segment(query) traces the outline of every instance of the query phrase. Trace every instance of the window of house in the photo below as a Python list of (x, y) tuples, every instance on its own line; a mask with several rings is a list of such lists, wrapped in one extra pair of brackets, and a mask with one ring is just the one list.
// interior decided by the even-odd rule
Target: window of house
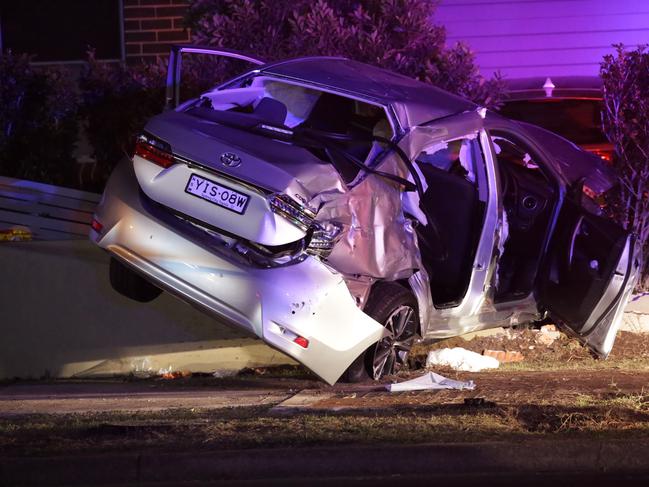
[(33, 62), (71, 62), (85, 59), (88, 47), (96, 49), (96, 58), (104, 60), (117, 60), (122, 58), (121, 0), (18, 0), (0, 2), (0, 41), (3, 49), (10, 49), (14, 52), (34, 55)]

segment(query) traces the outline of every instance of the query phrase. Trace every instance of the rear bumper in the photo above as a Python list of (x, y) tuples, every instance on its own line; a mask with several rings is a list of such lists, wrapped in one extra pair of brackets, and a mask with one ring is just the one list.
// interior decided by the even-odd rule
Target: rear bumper
[[(268, 269), (254, 268), (241, 263), (172, 227), (154, 216), (143, 205), (131, 164), (126, 160), (117, 167), (110, 180), (95, 216), (103, 225), (102, 234), (91, 231), (91, 240), (160, 286), (219, 319), (223, 319), (246, 329), (277, 349), (299, 361), (328, 383), (334, 383), (352, 362), (367, 348), (381, 338), (384, 328), (357, 307), (342, 277), (311, 256), (291, 266)], [(292, 341), (298, 334), (309, 341), (308, 348), (303, 348)]]

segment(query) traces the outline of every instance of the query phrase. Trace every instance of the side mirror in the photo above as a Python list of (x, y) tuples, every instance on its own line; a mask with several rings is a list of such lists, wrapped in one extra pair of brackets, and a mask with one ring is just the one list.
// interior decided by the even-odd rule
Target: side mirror
[(586, 178), (585, 176), (576, 181), (569, 187), (568, 191), (568, 195), (572, 200), (580, 203), (583, 194)]

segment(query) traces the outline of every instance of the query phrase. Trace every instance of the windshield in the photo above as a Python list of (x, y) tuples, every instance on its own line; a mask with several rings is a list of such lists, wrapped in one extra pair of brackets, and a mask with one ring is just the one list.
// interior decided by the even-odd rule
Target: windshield
[(508, 102), (501, 108), (501, 113), (507, 117), (537, 125), (557, 134), (579, 145), (599, 144), (608, 143), (601, 129), (601, 100), (591, 99), (540, 99), (538, 100), (525, 100)]

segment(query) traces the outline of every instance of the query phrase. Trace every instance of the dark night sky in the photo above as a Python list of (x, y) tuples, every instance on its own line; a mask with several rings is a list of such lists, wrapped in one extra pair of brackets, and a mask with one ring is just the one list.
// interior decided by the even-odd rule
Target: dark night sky
[(65, 61), (83, 59), (88, 46), (95, 47), (99, 59), (119, 59), (121, 55), (119, 4), (118, 0), (0, 0), (0, 14), (2, 33), (2, 47), (17, 52), (25, 52), (36, 55), (34, 61)]

